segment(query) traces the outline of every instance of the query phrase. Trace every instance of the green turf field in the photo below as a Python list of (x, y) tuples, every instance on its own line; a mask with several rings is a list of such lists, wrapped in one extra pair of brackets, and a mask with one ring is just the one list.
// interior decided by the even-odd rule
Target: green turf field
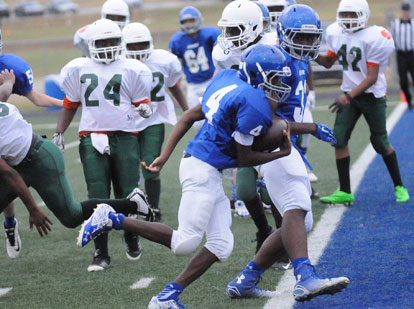
[[(46, 208), (47, 213), (54, 223), (52, 233), (41, 239), (36, 232), (29, 232), (27, 212), (22, 204), (18, 201), (17, 212), (22, 240), (22, 252), (18, 259), (12, 260), (7, 257), (4, 240), (0, 250), (0, 267), (1, 271), (0, 288), (13, 287), (11, 292), (0, 298), (0, 308), (94, 308), (145, 308), (151, 297), (159, 292), (165, 284), (175, 278), (187, 263), (190, 257), (177, 257), (170, 253), (168, 249), (145, 240), (143, 242), (143, 254), (140, 260), (134, 262), (127, 260), (121, 232), (111, 232), (109, 246), (112, 259), (112, 266), (109, 270), (97, 273), (88, 273), (86, 269), (92, 259), (93, 244), (81, 249), (75, 246), (78, 229), (71, 230), (63, 227)], [(192, 308), (257, 308), (263, 306), (266, 300), (230, 300), (225, 294), (225, 286), (253, 256), (256, 243), (252, 241), (255, 237), (255, 230), (251, 219), (234, 217), (232, 229), (235, 237), (234, 252), (227, 262), (214, 265), (204, 276), (186, 289), (181, 298), (182, 302)], [(162, 171), (162, 188), (161, 205), (164, 223), (177, 228), (177, 210), (181, 192), (178, 179), (178, 167), (180, 155), (188, 140), (194, 135), (190, 131), (180, 144), (171, 159)], [(330, 146), (312, 138), (309, 158), (320, 180), (314, 187), (322, 194), (329, 194), (336, 189), (337, 181), (333, 151)], [(65, 154), (66, 168), (75, 195), (78, 200), (86, 199), (86, 189), (78, 153), (78, 147), (67, 147)], [(56, 123), (58, 112), (46, 112), (36, 111), (26, 114), (26, 119), (33, 123), (35, 131), (51, 137), (55, 129), (44, 129), (45, 124)], [(355, 130), (351, 145), (352, 158), (354, 161), (368, 142), (367, 128), (362, 120)], [(315, 120), (333, 125), (333, 116), (327, 109), (327, 101), (318, 103), (318, 108), (314, 113)], [(271, 269), (265, 273), (261, 286), (271, 289), (275, 287), (282, 273)], [(154, 278), (147, 289), (130, 289), (130, 286), (142, 278)], [(65, 133), (66, 145), (77, 141), (76, 123)], [(318, 202), (313, 202), (315, 221), (317, 221), (325, 207)], [(226, 188), (230, 193), (230, 181), (225, 181)], [(269, 222), (273, 224), (272, 217), (268, 215)], [(40, 202), (36, 194), (36, 200)]]
[[(52, 233), (42, 239), (36, 232), (29, 232), (27, 212), (22, 204), (17, 202), (17, 212), (22, 240), (22, 252), (18, 259), (12, 260), (7, 257), (4, 238), (0, 243), (0, 288), (13, 287), (12, 291), (0, 298), (0, 308), (145, 308), (152, 296), (157, 294), (167, 283), (175, 278), (191, 257), (174, 257), (168, 249), (144, 240), (141, 260), (134, 262), (127, 260), (121, 232), (111, 232), (109, 245), (112, 261), (110, 270), (97, 273), (88, 273), (86, 269), (92, 258), (93, 244), (81, 249), (75, 246), (78, 229), (71, 230), (63, 227), (50, 212), (46, 210), (54, 224)], [(2, 27), (6, 52), (12, 52), (26, 59), (34, 70), (36, 83), (42, 83), (41, 77), (47, 73), (58, 73), (61, 67), (79, 53), (70, 44), (70, 39), (77, 28), (98, 18), (98, 16), (44, 19), (34, 18), (10, 21), (4, 20)], [(254, 255), (256, 243), (251, 241), (255, 238), (255, 228), (251, 219), (234, 217), (232, 229), (235, 237), (234, 251), (228, 261), (215, 265), (201, 278), (185, 290), (180, 299), (183, 303), (191, 308), (261, 308), (266, 300), (230, 300), (225, 294), (225, 287)], [(162, 172), (162, 191), (160, 207), (163, 213), (163, 222), (177, 228), (177, 212), (181, 191), (178, 179), (178, 166), (181, 152), (194, 133), (190, 131), (180, 144)], [(330, 146), (312, 138), (308, 157), (320, 181), (313, 186), (322, 195), (331, 194), (338, 186), (333, 150)], [(147, 13), (134, 11), (133, 21), (143, 21), (149, 24), (159, 48), (166, 48), (168, 35), (177, 29), (176, 19), (179, 9)], [(24, 111), (26, 119), (32, 123), (36, 132), (52, 136), (58, 116), (57, 112), (43, 112), (18, 96), (10, 99)], [(76, 199), (80, 201), (86, 199), (87, 194), (77, 146), (65, 150), (66, 168)], [(316, 102), (318, 107), (314, 114), (315, 121), (326, 123), (332, 127), (334, 119), (327, 106), (339, 91), (338, 86), (316, 89), (316, 91), (334, 93), (330, 100)], [(355, 129), (350, 145), (352, 163), (368, 143), (367, 127), (362, 119)], [(52, 37), (63, 37), (69, 39), (68, 43), (58, 46), (52, 44), (45, 50), (43, 45), (16, 45), (12, 48), (7, 46), (7, 41), (26, 40), (30, 38), (42, 39)], [(384, 13), (387, 8), (396, 8), (400, 1), (371, 0), (372, 22), (384, 24)], [(336, 1), (310, 1), (302, 1), (315, 7), (324, 21), (335, 19)], [(226, 1), (204, 10), (205, 24), (216, 24)], [(264, 276), (261, 286), (270, 289), (274, 288), (283, 273), (270, 269)], [(147, 289), (129, 289), (132, 285), (142, 278), (154, 278)], [(66, 145), (77, 141), (77, 127), (73, 126), (65, 133)], [(316, 223), (326, 206), (314, 201), (313, 208)], [(103, 1), (76, 1), (84, 7)], [(226, 190), (230, 193), (230, 181), (225, 181)], [(52, 124), (50, 129), (44, 129), (45, 124)], [(393, 96), (389, 101), (395, 101), (399, 97)], [(274, 224), (269, 214), (268, 221)], [(45, 57), (47, 61), (47, 71), (45, 67)], [(36, 201), (41, 202), (36, 194)], [(197, 1), (188, 3), (196, 5)]]

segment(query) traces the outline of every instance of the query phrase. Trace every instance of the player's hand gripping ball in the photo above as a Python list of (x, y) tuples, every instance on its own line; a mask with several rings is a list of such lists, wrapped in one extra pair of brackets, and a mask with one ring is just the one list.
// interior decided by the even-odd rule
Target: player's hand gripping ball
[(280, 147), (283, 143), (283, 130), (288, 130), (288, 125), (286, 121), (278, 117), (274, 117), (272, 125), (269, 129), (265, 134), (255, 137), (252, 147), (253, 151), (272, 151)]

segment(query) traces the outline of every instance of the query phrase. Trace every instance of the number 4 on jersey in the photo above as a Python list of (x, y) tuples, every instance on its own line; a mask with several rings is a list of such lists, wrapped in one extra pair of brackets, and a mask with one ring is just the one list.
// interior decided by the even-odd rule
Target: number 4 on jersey
[(207, 119), (209, 124), (213, 125), (213, 117), (214, 115), (217, 111), (218, 110), (221, 99), (228, 93), (237, 87), (237, 85), (232, 85), (225, 87), (218, 90), (212, 94), (206, 103), (206, 106), (209, 107), (209, 111), (204, 115)]

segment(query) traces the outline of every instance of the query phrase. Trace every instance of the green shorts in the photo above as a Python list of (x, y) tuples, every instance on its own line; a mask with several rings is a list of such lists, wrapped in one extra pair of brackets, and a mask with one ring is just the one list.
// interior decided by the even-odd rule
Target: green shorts
[[(46, 205), (54, 214), (64, 226), (74, 228), (84, 221), (81, 204), (75, 201), (70, 184), (65, 173), (64, 160), (61, 152), (57, 146), (50, 141), (37, 136), (37, 142), (31, 147), (27, 156), (20, 164), (14, 167), (19, 173), (27, 185), (34, 188), (40, 196)], [(0, 210), (2, 211), (16, 196), (0, 177)]]
[(90, 135), (86, 135), (81, 138), (79, 148), (80, 156), (84, 171), (85, 180), (87, 184), (88, 194), (89, 198), (109, 198), (111, 190), (111, 181), (114, 189), (114, 194), (116, 198), (124, 198), (138, 185), (139, 173), (138, 142), (135, 134), (120, 131), (117, 131), (108, 135), (110, 150), (110, 155), (106, 154), (101, 154), (93, 147)]
[(384, 154), (390, 145), (386, 128), (386, 108), (387, 106), (385, 97), (377, 98), (371, 93), (365, 93), (354, 98), (348, 106), (341, 112), (336, 114), (336, 117), (333, 131), (337, 141), (336, 148), (339, 148), (347, 146), (353, 130), (360, 116), (363, 115), (366, 120), (370, 130), (370, 140), (377, 153)]
[[(140, 160), (146, 162), (147, 165), (151, 164), (161, 153), (162, 145), (164, 140), (165, 134), (165, 124), (158, 124), (148, 127), (142, 131), (138, 134), (139, 154)], [(150, 172), (143, 168), (142, 173), (145, 179), (152, 179), (158, 177), (160, 173), (154, 173)]]

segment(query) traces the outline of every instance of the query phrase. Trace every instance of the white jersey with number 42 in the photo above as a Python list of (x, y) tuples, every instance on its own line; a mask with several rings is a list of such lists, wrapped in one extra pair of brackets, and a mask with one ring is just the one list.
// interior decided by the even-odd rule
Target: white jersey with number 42
[(137, 130), (141, 131), (149, 126), (164, 123), (168, 123), (172, 125), (176, 124), (177, 120), (173, 101), (167, 92), (166, 87), (171, 88), (180, 80), (182, 73), (182, 67), (180, 62), (175, 55), (167, 51), (160, 49), (155, 49), (152, 53), (150, 58), (143, 63), (148, 66), (152, 73), (153, 78), (151, 90), (151, 103), (153, 110), (152, 116), (146, 119), (140, 117), (136, 119)]
[(67, 64), (61, 71), (62, 84), (61, 85), (67, 99), (71, 102), (80, 102), (82, 105), (82, 115), (78, 131), (122, 131), (131, 132), (136, 131), (135, 121), (137, 117), (140, 117), (134, 109), (133, 103), (144, 102), (149, 102), (152, 79), (152, 74), (148, 67), (141, 62), (134, 59), (125, 59), (123, 58), (109, 64), (100, 64), (89, 58), (76, 58)]
[(379, 65), (379, 74), (376, 83), (365, 91), (367, 93), (373, 93), (376, 98), (383, 97), (386, 93), (386, 82), (385, 73), (388, 63), (388, 59), (394, 49), (394, 42), (392, 36), (385, 28), (374, 25), (353, 33), (349, 33), (343, 32), (342, 28), (336, 23), (332, 23), (326, 30), (326, 36), (329, 49), (329, 53), (334, 53), (343, 68), (343, 79), (341, 87), (342, 91), (347, 92), (357, 87), (367, 76), (367, 67), (371, 65)]

